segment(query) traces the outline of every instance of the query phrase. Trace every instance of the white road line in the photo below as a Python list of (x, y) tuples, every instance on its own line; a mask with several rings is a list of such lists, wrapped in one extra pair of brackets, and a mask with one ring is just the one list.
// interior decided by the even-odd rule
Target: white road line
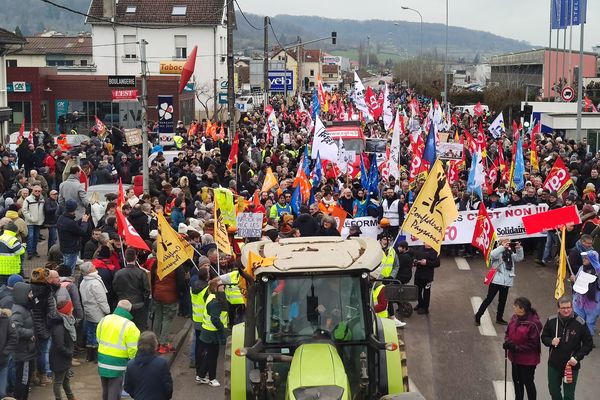
[(468, 262), (467, 261), (464, 257), (454, 257), (455, 261), (459, 270), (470, 270), (470, 267)]
[(504, 395), (504, 380), (494, 380), (493, 383), (494, 389), (496, 396), (497, 400), (515, 400), (514, 387), (512, 381), (507, 381), (506, 386), (506, 398)]
[(409, 392), (414, 393), (416, 393), (421, 394), (421, 393), (414, 382), (411, 378), (408, 379), (409, 387)]
[[(480, 320), (480, 324), (479, 329), (480, 334), (484, 336), (497, 336), (497, 333), (495, 327), (492, 322), (489, 312), (486, 310)], [(474, 315), (478, 311), (483, 299), (479, 297), (471, 297), (471, 302)]]

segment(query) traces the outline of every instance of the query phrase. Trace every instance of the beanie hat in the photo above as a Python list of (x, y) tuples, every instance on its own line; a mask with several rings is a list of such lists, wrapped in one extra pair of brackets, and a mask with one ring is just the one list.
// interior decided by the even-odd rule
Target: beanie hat
[(44, 268), (37, 268), (32, 271), (31, 276), (30, 282), (33, 283), (45, 283), (49, 275), (49, 270), (48, 270)]
[(210, 260), (205, 256), (200, 256), (198, 260), (197, 265), (200, 266), (204, 264), (210, 264)]
[(65, 206), (65, 210), (68, 212), (74, 212), (77, 208), (77, 202), (74, 200), (70, 199), (66, 201)]
[(16, 224), (13, 222), (8, 222), (4, 227), (4, 229), (15, 233), (18, 232), (18, 228)]
[(11, 288), (18, 282), (24, 282), (24, 280), (22, 276), (17, 274), (13, 274), (12, 276), (11, 274), (7, 280), (7, 286)]

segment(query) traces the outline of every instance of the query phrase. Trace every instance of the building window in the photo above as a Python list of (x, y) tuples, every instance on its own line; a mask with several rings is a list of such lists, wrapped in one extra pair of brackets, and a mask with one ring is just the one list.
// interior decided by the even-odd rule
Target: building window
[(314, 71), (312, 68), (310, 71), (310, 76), (313, 77), (314, 77)]
[(70, 66), (74, 66), (74, 61), (72, 60), (47, 60), (47, 66), (61, 67)]
[(183, 59), (187, 58), (187, 36), (185, 35), (176, 35), (174, 36), (175, 48), (175, 58), (179, 58)]
[(128, 5), (126, 9), (126, 13), (128, 14), (132, 14), (136, 12), (136, 6), (134, 5)]
[(133, 59), (137, 58), (136, 39), (136, 35), (123, 35), (124, 51), (124, 58), (129, 59)]
[(6, 60), (6, 66), (9, 67), (17, 67), (17, 61), (16, 59), (14, 60)]
[(328, 76), (329, 78), (333, 78), (333, 74), (329, 74)]
[(187, 6), (183, 6), (175, 5), (172, 9), (172, 16), (185, 16), (187, 11)]
[(86, 66), (88, 65), (87, 60), (80, 60), (80, 66)]

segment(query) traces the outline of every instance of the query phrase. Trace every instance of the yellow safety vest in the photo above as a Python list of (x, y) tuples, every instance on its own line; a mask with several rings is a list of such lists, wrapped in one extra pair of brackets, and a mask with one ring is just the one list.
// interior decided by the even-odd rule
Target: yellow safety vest
[[(377, 303), (379, 294), (384, 287), (384, 286), (385, 285), (381, 284), (380, 285), (373, 289), (373, 305), (375, 306)], [(382, 318), (386, 318), (390, 315), (388, 313), (387, 308), (385, 310), (375, 314), (377, 315), (377, 316)]]
[(203, 322), (205, 312), (206, 304), (204, 297), (208, 287), (207, 285), (203, 290), (196, 294), (195, 295), (190, 288), (190, 292), (192, 307), (192, 318), (194, 322), (202, 324)]
[(391, 247), (390, 247), (387, 252), (383, 255), (381, 263), (382, 266), (381, 275), (383, 278), (387, 278), (391, 277), (391, 276), (393, 269), (395, 258), (395, 250)]
[[(211, 301), (217, 301), (214, 294), (210, 293), (207, 297), (205, 301), (206, 307), (204, 313), (204, 318), (202, 328), (208, 331), (216, 331), (218, 330), (214, 325), (211, 320), (211, 318), (207, 310), (208, 306)], [(228, 314), (226, 310), (224, 311), (222, 310), (220, 314), (220, 320), (224, 327), (227, 327), (228, 323)]]
[(122, 376), (126, 369), (128, 360), (135, 358), (140, 334), (139, 330), (133, 322), (118, 314), (127, 312), (118, 307), (113, 314), (105, 316), (99, 323), (96, 330), (98, 345), (98, 364), (99, 372), (101, 377), (115, 377)]
[(16, 233), (11, 231), (5, 230), (3, 234), (0, 237), (0, 275), (6, 275), (19, 274), (21, 271), (21, 255), (25, 252), (25, 248), (19, 241), (16, 236)]
[(183, 142), (184, 138), (178, 135), (174, 135), (176, 136), (173, 136), (173, 140), (175, 143), (177, 149), (181, 149), (182, 147)]
[(231, 283), (230, 281), (231, 285), (225, 286), (224, 291), (228, 302), (233, 305), (238, 304), (244, 304), (244, 300), (240, 289), (238, 285), (240, 276), (238, 270), (236, 270), (229, 273)]

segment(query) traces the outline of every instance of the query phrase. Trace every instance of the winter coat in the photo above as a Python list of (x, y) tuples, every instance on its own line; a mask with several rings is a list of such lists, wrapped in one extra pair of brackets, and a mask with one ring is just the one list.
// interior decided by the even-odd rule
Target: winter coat
[(58, 218), (57, 225), (60, 249), (63, 254), (72, 254), (79, 253), (81, 245), (80, 244), (80, 238), (87, 233), (88, 227), (88, 222), (78, 221), (75, 220), (75, 215), (71, 213), (65, 213)]
[(13, 289), (3, 284), (0, 288), (0, 308), (9, 309), (9, 311), (14, 303), (13, 293)]
[(94, 239), (91, 239), (87, 242), (86, 242), (84, 246), (82, 258), (85, 260), (89, 260), (93, 259), (95, 253), (99, 246), (99, 242)]
[(62, 318), (58, 313), (53, 291), (49, 284), (43, 283), (31, 283), (31, 292), (32, 290), (34, 304), (31, 310), (31, 313), (34, 323), (36, 338), (40, 341), (50, 338), (49, 324), (53, 321), (62, 320)]
[(173, 383), (169, 367), (166, 360), (156, 354), (149, 354), (138, 352), (135, 358), (129, 361), (126, 370), (124, 382), (124, 389), (134, 400), (168, 400), (172, 398), (173, 387)]
[(173, 207), (171, 211), (171, 225), (177, 232), (180, 223), (185, 223), (185, 218), (182, 209), (179, 207)]
[(516, 275), (516, 263), (522, 261), (524, 257), (523, 248), (521, 247), (516, 248), (516, 253), (511, 252), (511, 256), (513, 263), (512, 269), (508, 269), (508, 267), (503, 260), (503, 254), (506, 249), (500, 245), (490, 253), (491, 264), (491, 268), (496, 268), (497, 270), (492, 281), (493, 284), (511, 287), (513, 284), (513, 279)]
[(10, 218), (14, 222), (18, 229), (18, 234), (19, 238), (22, 243), (26, 243), (28, 235), (28, 229), (27, 225), (23, 219), (19, 217), (17, 211), (10, 210), (6, 212), (6, 217)]
[(6, 309), (6, 311), (0, 309), (0, 369), (1, 369), (7, 366), (9, 356), (14, 352), (18, 341), (18, 336), (15, 324), (11, 320), (12, 313), (10, 309)]
[(402, 284), (407, 284), (411, 280), (412, 276), (413, 261), (413, 257), (410, 252), (402, 253), (398, 252), (396, 258), (398, 262), (398, 271), (396, 275), (396, 279), (400, 280)]
[(81, 299), (82, 301), (86, 321), (97, 323), (106, 315), (110, 314), (110, 309), (107, 297), (108, 292), (98, 272), (93, 272), (84, 276), (80, 286)]
[(304, 214), (299, 214), (297, 218), (293, 221), (292, 227), (298, 229), (301, 237), (306, 237), (315, 236), (319, 230), (319, 225), (317, 221), (309, 214), (303, 213)]
[(58, 217), (58, 202), (51, 198), (47, 198), (44, 203), (44, 224), (47, 226), (56, 226), (57, 221)]
[(132, 311), (143, 308), (150, 295), (150, 286), (147, 274), (137, 266), (129, 264), (124, 268), (118, 271), (115, 275), (113, 281), (113, 288), (118, 300), (127, 299), (132, 303)]
[(30, 289), (30, 285), (22, 282), (17, 282), (14, 288), (14, 298), (15, 302), (12, 308), (12, 313), (11, 320), (15, 327), (18, 336), (18, 340), (13, 354), (13, 358), (16, 362), (33, 360), (36, 356), (37, 352), (34, 328), (34, 322), (30, 311), (33, 303), (28, 296)]
[(536, 366), (540, 363), (541, 344), (540, 339), (543, 326), (536, 312), (531, 312), (522, 317), (513, 315), (508, 325), (505, 335), (505, 340), (514, 344), (516, 350), (508, 352), (508, 357), (511, 362), (518, 365)]
[(415, 268), (416, 268), (414, 278), (420, 280), (430, 282), (434, 281), (434, 272), (436, 267), (437, 269), (440, 265), (440, 261), (439, 257), (437, 253), (433, 248), (428, 248), (422, 247), (414, 252), (414, 260), (420, 260), (425, 259), (427, 264), (423, 265), (418, 264)]
[(116, 266), (110, 262), (110, 259), (98, 259), (96, 258), (91, 261), (98, 273), (107, 291), (106, 297), (107, 296), (108, 303), (111, 307), (112, 310), (116, 304), (116, 296), (112, 286), (114, 275), (120, 266)]
[(156, 264), (156, 259), (154, 259), (152, 263), (151, 275), (152, 291), (153, 299), (162, 303), (172, 304), (178, 301), (182, 296), (186, 295), (185, 272), (183, 265), (172, 271), (161, 279), (158, 280)]
[(80, 178), (78, 174), (71, 174), (65, 181), (60, 184), (59, 189), (59, 198), (58, 202), (63, 210), (67, 200), (72, 200), (76, 201), (78, 206), (75, 213), (76, 217), (79, 218), (83, 215), (88, 204), (87, 195), (84, 186), (80, 181)]
[[(573, 368), (575, 371), (581, 367), (581, 360), (590, 353), (593, 347), (593, 338), (584, 320), (575, 313), (571, 317), (564, 320), (558, 316), (554, 315), (549, 318), (543, 327), (541, 339), (543, 344), (549, 348), (549, 354), (548, 365), (562, 372), (566, 364), (572, 356), (579, 362)], [(552, 346), (552, 341), (557, 331), (560, 342), (557, 347)]]
[(27, 225), (43, 225), (44, 221), (44, 198), (40, 195), (37, 199), (33, 194), (30, 195), (24, 200), (22, 209), (21, 210), (22, 214)]
[(150, 233), (149, 224), (149, 217), (144, 212), (139, 209), (133, 209), (127, 218), (138, 234), (145, 240), (150, 240), (149, 231)]
[[(69, 277), (61, 278), (61, 286), (65, 287), (68, 293), (73, 305), (73, 310), (72, 314), (75, 319), (79, 320), (83, 320), (84, 314), (82, 303), (80, 296), (79, 290), (75, 283), (73, 282), (73, 278)], [(56, 303), (59, 303), (58, 299)]]
[(49, 355), (50, 364), (50, 368), (54, 373), (65, 371), (71, 367), (74, 348), (74, 343), (69, 333), (66, 329), (62, 320), (60, 321), (55, 321), (50, 328), (52, 338)]

